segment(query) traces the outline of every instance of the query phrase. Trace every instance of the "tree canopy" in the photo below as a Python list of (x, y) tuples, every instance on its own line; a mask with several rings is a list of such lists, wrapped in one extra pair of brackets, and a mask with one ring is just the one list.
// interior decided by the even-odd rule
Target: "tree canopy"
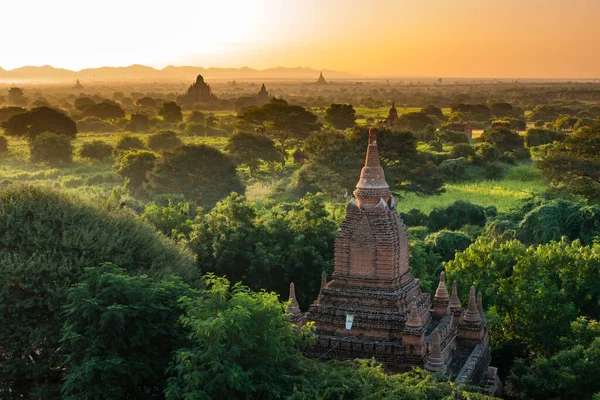
[(205, 207), (211, 208), (219, 201), (232, 192), (244, 194), (244, 187), (237, 176), (236, 167), (231, 158), (213, 147), (205, 145), (186, 145), (164, 153), (151, 171), (149, 180), (151, 190), (157, 193), (179, 193)]
[(61, 112), (49, 107), (34, 108), (25, 112), (13, 115), (0, 125), (5, 130), (5, 134), (9, 136), (23, 137), (31, 141), (38, 135), (46, 132), (50, 132), (66, 136), (70, 138), (75, 138), (77, 133), (76, 123), (69, 117)]

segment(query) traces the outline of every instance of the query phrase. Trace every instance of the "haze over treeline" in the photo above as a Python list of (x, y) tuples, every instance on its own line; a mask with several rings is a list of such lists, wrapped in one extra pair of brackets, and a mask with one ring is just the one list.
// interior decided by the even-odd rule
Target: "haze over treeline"
[(22, 0), (2, 3), (3, 31), (18, 38), (3, 40), (0, 66), (8, 70), (28, 65), (47, 65), (75, 70), (91, 67), (143, 64), (158, 68), (170, 65), (198, 65), (228, 68), (248, 66), (255, 68), (310, 66), (373, 76), (413, 76), (588, 79), (600, 76), (600, 54), (598, 50), (600, 2), (593, 0), (512, 0), (494, 1), (466, 0), (458, 2), (435, 0), (424, 2), (393, 0), (301, 0), (288, 1), (264, 0), (243, 1), (237, 0), (205, 1), (175, 0), (167, 5), (154, 0), (140, 0), (91, 2), (84, 8), (75, 0), (44, 2), (37, 0)]

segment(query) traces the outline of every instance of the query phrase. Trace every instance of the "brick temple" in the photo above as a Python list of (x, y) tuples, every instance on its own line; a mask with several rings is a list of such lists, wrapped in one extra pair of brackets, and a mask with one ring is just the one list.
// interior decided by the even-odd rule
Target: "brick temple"
[(483, 311), (481, 293), (478, 297), (472, 286), (466, 310), (461, 304), (455, 281), (449, 295), (443, 271), (434, 297), (421, 291), (419, 281), (411, 273), (407, 230), (398, 213), (394, 197), (387, 183), (380, 163), (375, 130), (370, 132), (366, 158), (354, 195), (347, 205), (346, 216), (336, 235), (334, 272), (329, 283), (324, 273), (319, 296), (306, 313), (302, 313), (295, 298), (294, 285), (290, 285), (291, 305), (288, 310), (296, 324), (314, 321), (318, 338), (316, 344), (307, 351), (307, 355), (315, 358), (343, 360), (361, 358), (375, 358), (391, 372), (403, 372), (415, 366), (448, 376), (456, 382), (470, 383), (487, 388), (490, 394), (497, 395), (501, 390), (496, 368), (489, 366), (491, 360), (487, 320)]

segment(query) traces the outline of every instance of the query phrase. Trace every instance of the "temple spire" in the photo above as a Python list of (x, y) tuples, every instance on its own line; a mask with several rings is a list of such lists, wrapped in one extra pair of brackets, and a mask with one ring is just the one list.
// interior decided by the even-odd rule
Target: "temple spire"
[(481, 317), (479, 311), (477, 307), (477, 302), (475, 292), (476, 294), (476, 290), (473, 285), (470, 290), (469, 303), (466, 311), (463, 317), (463, 321), (471, 323), (481, 323)]
[(435, 296), (436, 299), (448, 299), (449, 297), (445, 282), (445, 272), (443, 271), (441, 272), (440, 273), (440, 277), (439, 284), (436, 291)]
[(407, 319), (406, 324), (407, 327), (418, 328), (422, 327), (422, 321), (417, 311), (416, 303), (414, 301), (411, 306), (410, 312)]
[(425, 364), (425, 368), (430, 371), (434, 372), (445, 373), (446, 371), (446, 366), (444, 362), (441, 351), (441, 334), (437, 327), (433, 333), (431, 347), (429, 355)]
[(323, 271), (321, 277), (321, 284), (320, 291), (322, 291), (325, 287), (327, 284), (327, 275), (325, 271)]
[(451, 310), (453, 311), (461, 309), (462, 306), (459, 298), (457, 292), (457, 285), (456, 281), (453, 281), (452, 286), (452, 292), (449, 305)]
[(360, 179), (357, 185), (357, 189), (365, 189), (369, 190), (376, 189), (390, 189), (385, 179), (384, 173), (380, 163), (380, 159), (377, 144), (377, 132), (375, 128), (369, 128), (369, 135), (367, 151), (365, 162), (365, 166), (362, 168)]
[(289, 294), (290, 305), (289, 305), (287, 311), (293, 314), (301, 313), (300, 312), (300, 310), (299, 305), (296, 298), (295, 289), (294, 282), (290, 283)]

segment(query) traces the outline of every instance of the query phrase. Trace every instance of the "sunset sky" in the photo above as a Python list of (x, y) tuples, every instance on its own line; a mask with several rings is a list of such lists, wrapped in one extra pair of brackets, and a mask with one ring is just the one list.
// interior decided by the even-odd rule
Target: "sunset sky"
[(251, 67), (261, 69), (278, 66), (305, 66), (361, 73), (371, 76), (405, 76), (551, 78), (600, 78), (600, 0), (272, 0), (160, 0), (97, 0), (1, 0), (0, 5), (2, 40), (0, 48), (0, 67), (11, 69), (26, 65), (49, 65), (76, 70), (89, 67), (141, 64), (162, 67), (169, 65), (194, 65), (206, 67)]

